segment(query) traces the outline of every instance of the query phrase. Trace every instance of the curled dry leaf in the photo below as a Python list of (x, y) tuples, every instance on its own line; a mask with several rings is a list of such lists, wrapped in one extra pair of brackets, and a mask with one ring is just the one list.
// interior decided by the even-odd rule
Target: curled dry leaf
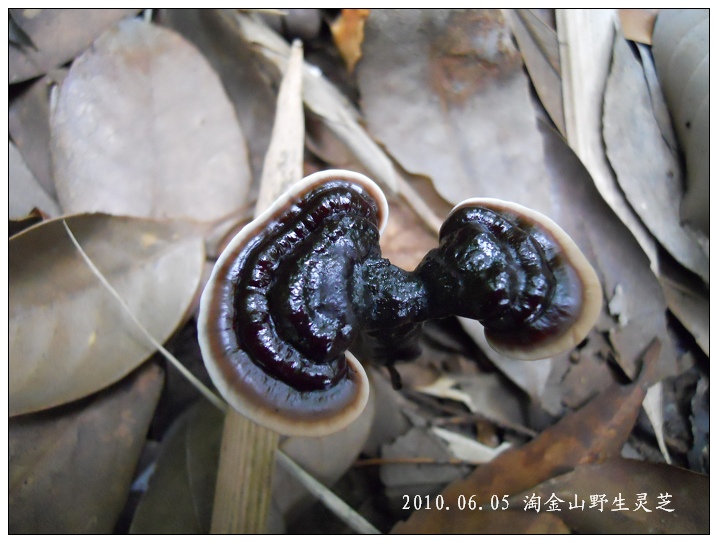
[(11, 418), (9, 422), (9, 532), (54, 534), (85, 533), (112, 533), (129, 493), (132, 479), (163, 384), (163, 373), (157, 366), (148, 364), (114, 386), (83, 402), (41, 413)]
[[(150, 355), (155, 350), (118, 302), (94, 274), (70, 240), (60, 218), (34, 226), (9, 240), (9, 410), (11, 415), (31, 412), (62, 404), (90, 394), (120, 379)], [(165, 223), (97, 214), (67, 217), (67, 224), (86, 253), (153, 337), (162, 342), (175, 330), (194, 297), (202, 271), (204, 252), (201, 234), (195, 228), (183, 223)]]
[(138, 505), (129, 531), (135, 534), (209, 534), (221, 438), (223, 417), (221, 412), (208, 402), (200, 401), (185, 411), (175, 422), (164, 437), (147, 490)]
[(517, 202), (545, 213), (550, 211), (542, 163), (542, 147), (520, 53), (513, 47), (511, 32), (500, 10), (373, 10), (366, 21), (363, 57), (357, 65), (357, 78), (368, 129), (398, 161), (405, 170), (428, 176), (445, 199), (455, 204), (469, 197), (494, 197)]
[(635, 59), (625, 39), (617, 32), (614, 42), (612, 64), (605, 91), (605, 104), (603, 116), (603, 131), (607, 155), (622, 190), (631, 206), (658, 241), (682, 264), (708, 282), (709, 278), (709, 264), (708, 257), (692, 234), (680, 225), (680, 202), (683, 191), (683, 182), (680, 164), (664, 140), (654, 116), (651, 99), (641, 65)]
[(175, 32), (138, 20), (126, 20), (101, 36), (92, 48), (76, 60), (62, 86), (51, 121), (53, 133), (53, 163), (58, 196), (64, 211), (71, 213), (98, 211), (115, 214), (159, 218), (187, 218), (200, 221), (217, 220), (240, 208), (245, 201), (250, 180), (246, 146), (233, 109), (216, 74), (197, 50)]
[(137, 13), (140, 9), (101, 9), (12, 9), (12, 19), (32, 41), (35, 47), (17, 46), (10, 43), (8, 61), (10, 83), (20, 82), (46, 73), (52, 69), (72, 59), (91, 44), (105, 29), (125, 18)]

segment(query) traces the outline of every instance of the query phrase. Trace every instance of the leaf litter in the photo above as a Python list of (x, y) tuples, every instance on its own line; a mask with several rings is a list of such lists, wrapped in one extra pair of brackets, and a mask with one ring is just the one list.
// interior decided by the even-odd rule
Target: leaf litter
[[(382, 242), (384, 254), (410, 269), (432, 245), (447, 208), (466, 195), (502, 195), (548, 213), (575, 239), (599, 272), (606, 302), (602, 316), (586, 342), (566, 355), (535, 364), (502, 362), (484, 347), (480, 331), (458, 326), (426, 326), (421, 359), (399, 367), (406, 379), (404, 391), (393, 391), (383, 370), (371, 372), (377, 417), (368, 417), (348, 435), (291, 447), (307, 472), (322, 480), (381, 531), (488, 533), (603, 533), (607, 529), (590, 510), (585, 515), (523, 509), (532, 493), (543, 498), (593, 492), (598, 478), (612, 480), (614, 493), (664, 492), (661, 480), (701, 493), (707, 477), (646, 460), (661, 461), (665, 452), (676, 465), (707, 473), (709, 443), (707, 334), (691, 309), (707, 299), (707, 287), (689, 289), (680, 263), (666, 261), (645, 231), (626, 229), (593, 187), (601, 171), (577, 146), (578, 159), (553, 129), (543, 107), (557, 120), (556, 77), (537, 101), (521, 64), (526, 63), (536, 88), (540, 86), (524, 41), (515, 50), (508, 21), (516, 22), (517, 13), (486, 10), (395, 13), (389, 10), (370, 10), (364, 22), (364, 39), (357, 25), (343, 38), (333, 38), (330, 26), (342, 14), (336, 10), (318, 10), (322, 31), (305, 33), (306, 55), (331, 72), (323, 73), (305, 63), (306, 171), (339, 166), (362, 170), (398, 194), (391, 199), (393, 227)], [(182, 197), (194, 195), (190, 180), (173, 185), (183, 172), (164, 178), (201, 139), (201, 133), (154, 134), (154, 143), (179, 154), (173, 164), (153, 158), (159, 182), (156, 192), (135, 184), (130, 199), (116, 190), (133, 182), (132, 164), (146, 152), (130, 145), (119, 162), (97, 168), (82, 150), (89, 137), (68, 134), (53, 115), (51, 135), (29, 128), (32, 116), (18, 115), (12, 128), (24, 158), (43, 156), (43, 136), (58, 156), (46, 194), (58, 189), (63, 206), (81, 196), (74, 212), (83, 213), (119, 201), (133, 211), (103, 211), (159, 218), (154, 224), (167, 233), (169, 253), (187, 246), (201, 264), (203, 236), (210, 244), (209, 229), (166, 219), (179, 216), (205, 222), (231, 218), (252, 204), (268, 142), (279, 76), (289, 56), (290, 44), (255, 15), (224, 10), (159, 11), (154, 19), (179, 31), (199, 48), (190, 55), (183, 39), (162, 37), (168, 58), (190, 58), (178, 77), (204, 62), (191, 82), (203, 89), (198, 100), (181, 102), (185, 115), (205, 115), (215, 101), (222, 101), (224, 130), (258, 136), (216, 143), (216, 149), (234, 149), (243, 165), (223, 180), (195, 175), (197, 186), (230, 187), (227, 201), (188, 207)], [(146, 504), (136, 510), (128, 500), (126, 514), (135, 516), (134, 531), (167, 531), (174, 521), (182, 532), (208, 532), (221, 417), (212, 407), (194, 408), (182, 416), (160, 409), (163, 421), (179, 420), (180, 429), (147, 436), (170, 447), (182, 434), (181, 460), (159, 460), (142, 501), (158, 503), (176, 494), (187, 515), (178, 521)], [(17, 237), (49, 235), (49, 248), (38, 241), (11, 255), (10, 291), (27, 282), (51, 311), (65, 312), (73, 292), (84, 293), (92, 315), (102, 297), (78, 261), (58, 276), (52, 245), (62, 234), (51, 220)], [(57, 102), (69, 120), (87, 103), (106, 108), (109, 126), (118, 122), (104, 103), (122, 104), (105, 85), (111, 81), (157, 91), (156, 78), (136, 79), (135, 67), (117, 62), (122, 53), (103, 50), (121, 30), (109, 29), (95, 47), (104, 56), (97, 89), (87, 81), (88, 102), (64, 103), (62, 80)], [(92, 230), (98, 248), (86, 251), (104, 274), (123, 260), (128, 273), (155, 290), (175, 274), (155, 271), (153, 257), (127, 251), (123, 236), (105, 238), (107, 227)], [(276, 503), (290, 477), (278, 468), (269, 530), (316, 533), (368, 529), (347, 521), (346, 527), (328, 520), (326, 508), (304, 499), (300, 514), (287, 515)], [(84, 385), (79, 381), (60, 394), (53, 381), (50, 401), (41, 378), (28, 396), (43, 412), (11, 418), (11, 424), (82, 404), (118, 378), (122, 387), (135, 373)], [(557, 10), (558, 34), (552, 34), (553, 11), (518, 13), (551, 71), (556, 74), (555, 42), (566, 33), (566, 13)], [(705, 531), (706, 521), (698, 510), (692, 515), (615, 518), (618, 526), (642, 533), (658, 531)], [(405, 495), (435, 502), (441, 491), (447, 505), (460, 494), (490, 506), (483, 511), (415, 511), (403, 508)], [(509, 131), (502, 141), (458, 158), (448, 142), (468, 151), (482, 139), (475, 135), (507, 107), (513, 117), (493, 125)], [(127, 344), (142, 344), (142, 338), (116, 329), (103, 353), (120, 357), (129, 372), (150, 354), (126, 356)], [(86, 345), (90, 330), (55, 319), (59, 344)], [(184, 322), (193, 301), (184, 300), (175, 311), (179, 316), (149, 331), (162, 342)], [(139, 126), (161, 114), (141, 102), (128, 105), (126, 126)], [(354, 75), (337, 62), (336, 39), (345, 39), (359, 59)], [(72, 194), (61, 191), (63, 168), (87, 175), (86, 186)], [(142, 219), (78, 214), (66, 222), (93, 225)], [(485, 80), (470, 75), (487, 68), (492, 45), (506, 55)], [(121, 507), (119, 498), (94, 531), (112, 531)], [(47, 344), (24, 341), (21, 355), (43, 359)], [(118, 27), (161, 34), (170, 31), (129, 20)], [(111, 323), (123, 317), (107, 298), (100, 314)], [(122, 460), (123, 488), (139, 460), (134, 456)], [(430, 396), (413, 389), (437, 380), (451, 379)], [(29, 86), (42, 108), (50, 81)], [(104, 185), (88, 176), (105, 177), (110, 168), (120, 170), (121, 180)], [(510, 500), (511, 510), (491, 511), (492, 495)], [(514, 148), (522, 155), (511, 174), (501, 173)], [(276, 27), (289, 39), (300, 30), (287, 20)], [(571, 100), (564, 104), (570, 143), (574, 113)], [(574, 66), (560, 63), (557, 80), (563, 85)], [(644, 391), (656, 381), (664, 392), (643, 401)], [(152, 40), (135, 45), (150, 56), (159, 54)], [(69, 74), (82, 74), (83, 59), (77, 52)], [(427, 147), (426, 139), (448, 130), (452, 136)], [(685, 329), (665, 313), (678, 307)], [(480, 455), (510, 446), (514, 446), (493, 460)], [(621, 460), (629, 442), (638, 461)], [(67, 282), (74, 273), (83, 287), (78, 291)], [(71, 152), (78, 155), (77, 164), (62, 166)], [(497, 164), (489, 174), (476, 175), (487, 164)], [(482, 122), (461, 123), (482, 111)], [(668, 490), (683, 507), (689, 499)], [(619, 470), (642, 477), (631, 483)], [(166, 184), (179, 194), (159, 193)], [(651, 416), (638, 416), (642, 403)], [(497, 107), (478, 106), (486, 98)], [(11, 341), (20, 334), (11, 324)], [(401, 96), (394, 109), (385, 104)], [(691, 346), (692, 333), (702, 350)], [(660, 353), (651, 341), (660, 338)], [(427, 115), (415, 113), (422, 103)], [(569, 47), (582, 46), (571, 37)]]

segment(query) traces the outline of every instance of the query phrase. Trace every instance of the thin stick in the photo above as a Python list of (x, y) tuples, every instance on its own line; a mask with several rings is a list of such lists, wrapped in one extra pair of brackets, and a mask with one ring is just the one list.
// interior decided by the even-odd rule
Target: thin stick
[(288, 456), (280, 450), (277, 453), (277, 459), (280, 464), (297, 478), (311, 494), (317, 498), (340, 518), (344, 520), (350, 527), (360, 534), (380, 534), (381, 532), (353, 509), (305, 471)]
[(215, 394), (198, 379), (178, 360), (157, 341), (142, 324), (119, 294), (95, 265), (78, 242), (64, 218), (62, 222), (69, 237), (72, 242), (93, 273), (117, 301), (123, 309), (150, 343), (167, 358), (182, 375), (186, 378), (213, 404), (222, 411), (227, 411), (227, 404)]

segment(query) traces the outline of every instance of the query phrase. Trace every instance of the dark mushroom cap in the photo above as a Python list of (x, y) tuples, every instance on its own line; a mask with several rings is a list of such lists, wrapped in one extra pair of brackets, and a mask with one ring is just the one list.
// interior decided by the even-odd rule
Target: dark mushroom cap
[[(468, 314), (463, 315), (483, 321), (487, 342), (498, 352), (511, 358), (532, 360), (550, 357), (570, 349), (582, 341), (596, 322), (602, 306), (602, 290), (596, 273), (574, 241), (552, 220), (540, 213), (515, 203), (489, 198), (473, 198), (458, 204), (442, 226), (441, 240), (466, 226), (480, 224), (481, 232), (506, 248), (502, 251), (507, 261), (499, 266), (492, 263), (502, 273), (489, 280), (490, 296), (496, 297), (495, 311), (487, 318), (485, 309), (482, 318)], [(505, 268), (521, 270), (524, 275), (517, 281), (521, 284), (519, 296), (514, 296), (510, 310), (505, 309), (509, 301), (499, 299)], [(472, 233), (475, 245), (488, 243), (476, 233)], [(466, 288), (466, 295), (470, 299), (471, 288)], [(476, 286), (475, 292), (487, 286)]]
[[(359, 333), (351, 319), (350, 289), (333, 278), (353, 273), (353, 262), (377, 251), (379, 233), (386, 223), (388, 208), (384, 195), (376, 184), (361, 174), (342, 170), (328, 170), (311, 175), (294, 185), (268, 209), (239, 232), (219, 257), (201, 298), (198, 325), (199, 340), (206, 366), (215, 385), (223, 396), (236, 410), (258, 423), (286, 435), (325, 435), (342, 428), (357, 417), (365, 407), (369, 392), (368, 378), (361, 364), (346, 350)], [(335, 231), (348, 234), (340, 239)]]

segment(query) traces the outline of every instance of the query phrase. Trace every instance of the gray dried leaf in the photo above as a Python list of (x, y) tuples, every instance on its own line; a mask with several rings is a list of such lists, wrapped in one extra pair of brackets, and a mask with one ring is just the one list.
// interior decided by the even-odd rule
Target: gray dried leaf
[(35, 414), (10, 418), (8, 427), (9, 475), (9, 533), (71, 534), (112, 533), (129, 494), (132, 479), (163, 384), (163, 372), (156, 365), (148, 364), (112, 387), (100, 393), (88, 401)]
[(558, 37), (556, 31), (551, 28), (531, 9), (516, 9), (511, 12), (510, 20), (513, 33), (516, 38), (525, 64), (537, 93), (543, 105), (560, 133), (565, 137), (566, 131), (565, 126)]
[(95, 211), (124, 215), (159, 218), (187, 218), (200, 221), (213, 221), (229, 215), (245, 204), (250, 178), (245, 141), (230, 103), (216, 74), (197, 50), (176, 33), (139, 20), (125, 20), (101, 36), (90, 50), (76, 60), (62, 86), (51, 121), (53, 133), (53, 163), (58, 196), (64, 210), (69, 213)]
[(57, 203), (41, 186), (31, 172), (17, 149), (12, 142), (9, 142), (8, 169), (8, 207), (9, 219), (17, 220), (27, 217), (35, 207), (50, 217), (60, 215), (60, 210)]
[(12, 10), (11, 19), (23, 33), (27, 35), (35, 47), (17, 46), (10, 42), (8, 61), (10, 83), (17, 83), (46, 73), (72, 59), (90, 45), (103, 31), (122, 19), (137, 13), (139, 9), (16, 9)]
[[(134, 369), (155, 350), (120, 304), (94, 274), (70, 240), (61, 219), (54, 219), (28, 229), (9, 240), (9, 413), (14, 416), (63, 404), (90, 394), (116, 381)], [(85, 252), (152, 336), (162, 343), (176, 329), (195, 296), (202, 271), (204, 252), (202, 236), (195, 228), (183, 223), (166, 223), (96, 214), (68, 217), (64, 219)]]
[(709, 138), (710, 117), (709, 112), (709, 9), (667, 9), (661, 11), (655, 21), (653, 50), (658, 74), (678, 138), (686, 158), (686, 177), (687, 191), (682, 203), (681, 218), (696, 225), (708, 236), (710, 220), (709, 205), (709, 159), (710, 155)]
[(658, 241), (682, 264), (708, 282), (708, 257), (693, 236), (680, 225), (680, 201), (683, 190), (683, 183), (680, 164), (663, 138), (654, 116), (651, 101), (642, 67), (634, 58), (629, 46), (623, 37), (617, 33), (614, 41), (612, 65), (605, 92), (605, 104), (603, 118), (603, 130), (607, 155), (622, 190), (631, 206)]

